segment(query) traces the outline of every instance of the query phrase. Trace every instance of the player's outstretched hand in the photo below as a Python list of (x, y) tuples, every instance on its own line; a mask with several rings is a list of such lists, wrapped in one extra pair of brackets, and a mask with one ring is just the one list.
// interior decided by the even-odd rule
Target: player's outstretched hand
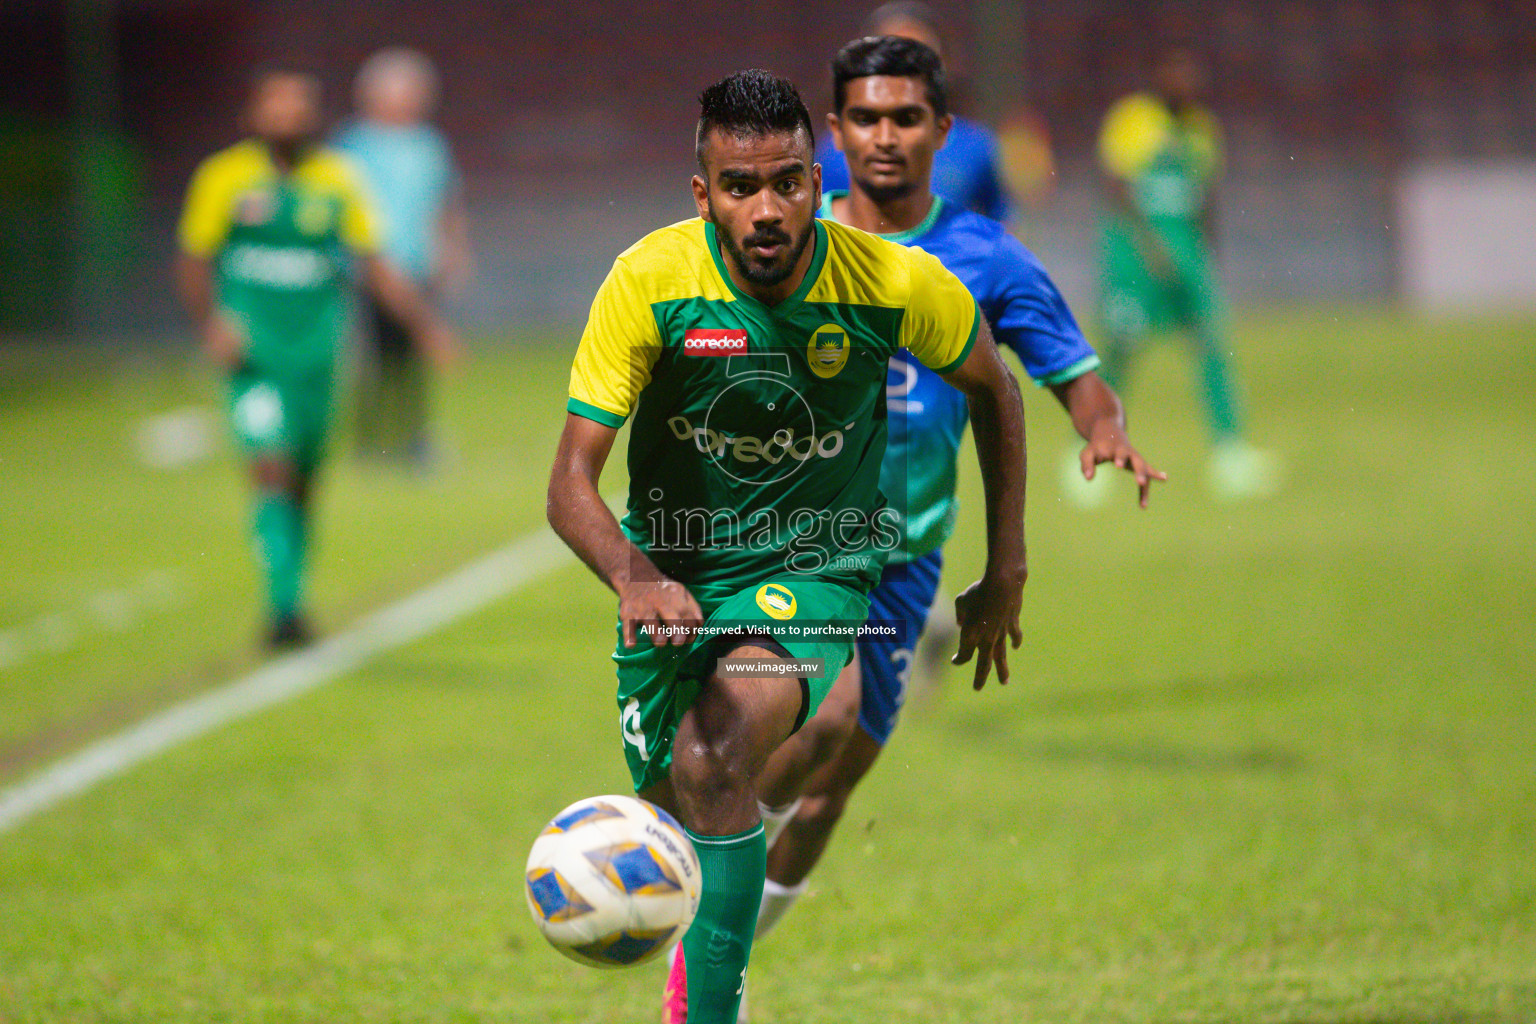
[(694, 598), (681, 583), (663, 577), (658, 580), (633, 581), (621, 587), (619, 614), (622, 623), (624, 646), (630, 648), (637, 646), (640, 633), (649, 629), (654, 646), (683, 645), (690, 643), (703, 622), (702, 611)]
[(1131, 473), (1135, 478), (1138, 488), (1140, 508), (1147, 508), (1149, 504), (1152, 481), (1167, 481), (1167, 474), (1152, 467), (1119, 430), (1112, 430), (1096, 436), (1084, 446), (1079, 456), (1085, 480), (1094, 480), (1098, 464), (1110, 463)]
[(450, 369), (462, 360), (462, 345), (455, 330), (443, 320), (434, 320), (434, 322), (424, 329), (419, 340), (420, 347), (436, 369), (440, 372)]
[(959, 648), (950, 663), (961, 666), (977, 656), (973, 688), (980, 691), (984, 686), (995, 664), (999, 684), (1006, 684), (1009, 678), (1007, 651), (1009, 641), (1016, 650), (1024, 638), (1019, 621), (1022, 603), (1022, 591), (1028, 571), (1022, 566), (1010, 577), (987, 575), (964, 590), (955, 600), (956, 617), (960, 632)]
[(222, 369), (233, 371), (239, 368), (245, 357), (247, 341), (240, 329), (226, 317), (216, 312), (208, 318), (203, 330), (203, 346), (212, 361)]

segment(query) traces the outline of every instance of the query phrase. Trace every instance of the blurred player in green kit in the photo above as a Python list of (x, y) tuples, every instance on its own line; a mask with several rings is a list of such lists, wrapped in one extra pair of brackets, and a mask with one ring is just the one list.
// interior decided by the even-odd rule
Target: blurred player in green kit
[(270, 68), (255, 75), (243, 121), (248, 138), (205, 159), (193, 175), (179, 228), (178, 288), (211, 358), (228, 374), (229, 413), (235, 435), (248, 458), (256, 490), (253, 529), (266, 580), (271, 646), (300, 646), (311, 636), (302, 603), (312, 483), (327, 442), (338, 353), (349, 329), (353, 266), (367, 289), (409, 327), (414, 341), (435, 359), (447, 360), (457, 348), (454, 336), (413, 284), (379, 256), (380, 232), (374, 212), (350, 163), (317, 143), (321, 127), (320, 85), (312, 74), (289, 68)]
[[(1230, 365), (1224, 307), (1211, 250), (1215, 221), (1217, 184), (1223, 161), (1221, 131), (1215, 116), (1198, 101), (1207, 81), (1204, 66), (1189, 49), (1165, 48), (1155, 64), (1153, 90), (1124, 97), (1108, 111), (1099, 139), (1099, 156), (1108, 185), (1109, 207), (1101, 230), (1102, 318), (1106, 335), (1101, 373), (1111, 386), (1123, 392), (1131, 359), (1147, 334), (1164, 329), (1182, 329), (1195, 340), (1204, 402), (1213, 443), (1207, 481), (1216, 497), (1231, 500), (1269, 495), (1279, 485), (1281, 470), (1278, 458), (1243, 441)], [(1080, 476), (1068, 489), (1092, 503), (1096, 496), (1082, 491)]]

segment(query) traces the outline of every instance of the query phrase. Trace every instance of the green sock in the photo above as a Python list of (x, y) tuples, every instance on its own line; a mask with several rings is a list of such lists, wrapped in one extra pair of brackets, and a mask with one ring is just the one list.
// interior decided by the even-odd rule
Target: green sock
[(698, 855), (702, 873), (703, 891), (698, 912), (683, 941), (687, 980), (688, 1024), (735, 1024), (766, 875), (767, 847), (761, 823), (746, 832), (724, 837), (701, 836), (688, 831)]
[(1210, 326), (1201, 326), (1196, 332), (1201, 351), (1199, 356), (1202, 392), (1210, 430), (1216, 441), (1237, 437), (1239, 433), (1238, 411), (1228, 363), (1223, 348), (1225, 341), (1220, 331)]
[(274, 620), (297, 613), (300, 603), (304, 552), (304, 527), (300, 510), (290, 496), (279, 492), (263, 491), (257, 499), (254, 521), (254, 533), (266, 576), (269, 609)]

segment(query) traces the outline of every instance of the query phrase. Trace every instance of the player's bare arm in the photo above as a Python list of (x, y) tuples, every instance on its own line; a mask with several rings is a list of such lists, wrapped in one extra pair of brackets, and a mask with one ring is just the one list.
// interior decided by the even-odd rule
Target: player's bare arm
[(635, 647), (642, 626), (675, 627), (658, 629), (657, 645), (689, 643), (688, 631), (701, 625), (703, 617), (697, 602), (682, 584), (667, 577), (626, 537), (598, 491), (598, 483), (618, 430), (580, 416), (569, 413), (558, 447), (547, 494), (547, 517), (550, 525), (594, 573), (620, 597), (619, 613), (626, 647)]
[(237, 369), (244, 356), (246, 340), (238, 328), (217, 310), (214, 300), (213, 268), (211, 260), (183, 252), (178, 255), (175, 266), (175, 278), (178, 292), (185, 308), (197, 326), (205, 352), (215, 364), (225, 369)]
[(462, 186), (453, 189), (445, 199), (443, 210), (437, 225), (439, 248), (438, 262), (433, 273), (433, 286), (439, 294), (458, 295), (465, 291), (475, 275), (475, 256), (470, 237), (468, 208)]
[(988, 557), (982, 578), (956, 597), (956, 614), (960, 627), (960, 644), (952, 663), (960, 666), (977, 657), (973, 686), (981, 690), (995, 665), (1000, 684), (1008, 681), (1007, 647), (1010, 640), (1016, 649), (1023, 640), (1019, 619), (1027, 568), (1024, 528), (1026, 461), (1025, 425), (1018, 383), (1001, 359), (984, 319), (971, 352), (963, 364), (943, 378), (966, 395), (984, 486)]
[(362, 271), (364, 284), (385, 308), (407, 327), (419, 349), (440, 367), (451, 364), (457, 359), (460, 346), (455, 333), (420, 289), (387, 259), (378, 255), (362, 256)]
[(1132, 474), (1137, 482), (1140, 507), (1148, 508), (1152, 481), (1166, 481), (1167, 474), (1153, 468), (1129, 440), (1123, 404), (1114, 390), (1095, 372), (1089, 371), (1065, 383), (1051, 386), (1052, 392), (1068, 413), (1076, 430), (1086, 443), (1080, 454), (1083, 478), (1093, 480), (1098, 464), (1109, 463)]

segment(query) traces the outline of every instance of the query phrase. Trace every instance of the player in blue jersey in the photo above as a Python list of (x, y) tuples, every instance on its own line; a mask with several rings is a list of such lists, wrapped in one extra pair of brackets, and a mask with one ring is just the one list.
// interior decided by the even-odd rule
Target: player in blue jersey
[[(958, 208), (930, 190), (930, 167), (950, 124), (940, 59), (930, 48), (907, 38), (885, 37), (859, 39), (841, 50), (833, 64), (836, 112), (828, 117), (828, 127), (853, 169), (851, 190), (826, 193), (821, 215), (927, 251), (958, 276), (977, 300), (999, 343), (1013, 349), (1036, 384), (1052, 389), (1085, 442), (1080, 458), (1082, 476), (1092, 479), (1101, 463), (1122, 467), (1134, 476), (1145, 508), (1153, 481), (1167, 478), (1148, 464), (1129, 441), (1121, 401), (1094, 371), (1099, 359), (1083, 337), (1069, 308), (1037, 259), (995, 221)], [(782, 827), (769, 855), (768, 884), (759, 918), (758, 935), (771, 928), (799, 895), (855, 785), (870, 770), (896, 724), (913, 653), (937, 591), (942, 547), (956, 525), (956, 459), (967, 420), (964, 396), (903, 353), (891, 360), (887, 383), (889, 441), (882, 467), (881, 489), (904, 516), (905, 537), (871, 596), (870, 626), (897, 627), (896, 636), (867, 635), (820, 712), (776, 753), (759, 793), (766, 827)]]
[[(1010, 198), (1000, 173), (999, 141), (990, 128), (958, 115), (950, 114), (950, 127), (932, 165), (931, 191), (958, 206), (1007, 224), (1012, 214)], [(864, 36), (900, 36), (921, 42), (942, 56), (944, 50), (941, 18), (927, 4), (910, 0), (895, 0), (876, 9), (864, 23)], [(819, 139), (815, 157), (821, 165), (824, 193), (850, 189), (848, 163), (828, 135)]]

